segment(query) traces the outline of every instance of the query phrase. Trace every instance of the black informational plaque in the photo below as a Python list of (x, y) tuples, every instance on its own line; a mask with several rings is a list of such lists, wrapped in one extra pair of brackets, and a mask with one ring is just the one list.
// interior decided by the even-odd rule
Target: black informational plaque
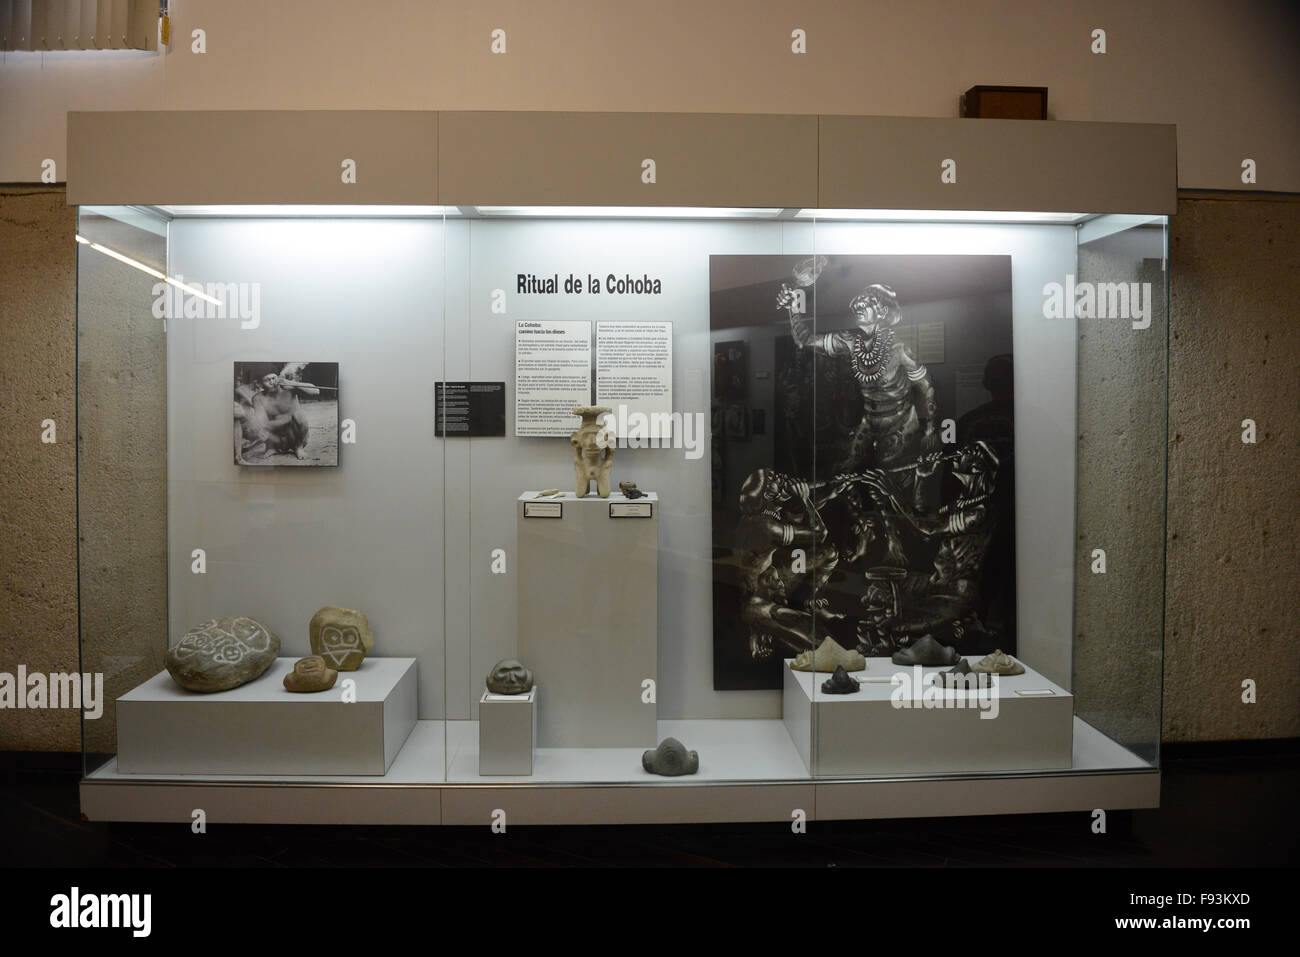
[(437, 382), (435, 388), (435, 437), (505, 437), (505, 407), (504, 382)]

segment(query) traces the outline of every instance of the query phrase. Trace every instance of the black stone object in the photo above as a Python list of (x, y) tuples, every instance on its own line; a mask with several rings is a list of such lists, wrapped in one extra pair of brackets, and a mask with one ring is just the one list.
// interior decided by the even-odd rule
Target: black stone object
[(822, 692), (829, 694), (852, 694), (860, 692), (860, 683), (846, 672), (843, 667), (839, 665), (831, 677), (822, 683)]
[(894, 652), (891, 658), (892, 663), (900, 665), (917, 665), (926, 666), (953, 665), (962, 660), (955, 648), (943, 645), (930, 635), (926, 635), (910, 646)]

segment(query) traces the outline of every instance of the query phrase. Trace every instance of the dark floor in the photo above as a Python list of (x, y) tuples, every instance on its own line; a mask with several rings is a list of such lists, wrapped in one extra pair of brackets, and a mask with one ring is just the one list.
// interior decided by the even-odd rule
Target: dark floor
[(27, 867), (273, 867), (460, 866), (945, 867), (1217, 867), (1294, 866), (1300, 846), (1295, 796), (1300, 792), (1300, 747), (1292, 741), (1230, 746), (1190, 746), (1166, 750), (1161, 809), (1111, 813), (1106, 835), (1093, 834), (1091, 815), (1082, 813), (887, 821), (809, 823), (806, 835), (795, 835), (788, 824), (592, 827), (513, 827), (503, 836), (487, 828), (214, 826), (198, 837), (184, 824), (84, 823), (79, 817), (77, 783), (79, 762), (66, 755), (0, 754), (0, 865)]

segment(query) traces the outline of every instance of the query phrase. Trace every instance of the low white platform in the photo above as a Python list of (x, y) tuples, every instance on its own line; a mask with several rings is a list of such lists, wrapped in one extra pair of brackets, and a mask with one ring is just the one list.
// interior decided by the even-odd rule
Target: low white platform
[[(126, 775), (176, 774), (315, 775), (383, 775), (390, 769), (417, 721), (417, 671), (415, 658), (367, 658), (357, 671), (342, 672), (331, 690), (307, 694), (287, 692), (282, 683), (297, 659), (280, 657), (258, 679), (229, 691), (206, 694), (192, 693), (178, 686), (164, 670), (117, 700), (118, 773)], [(343, 701), (343, 681), (355, 681), (355, 701)]]
[[(868, 658), (866, 671), (851, 674), (862, 683), (856, 694), (832, 695), (820, 690), (828, 674), (796, 671), (784, 664), (783, 721), (808, 771), (815, 777), (856, 777), (907, 774), (944, 774), (1069, 769), (1072, 761), (1073, 703), (1071, 694), (1028, 667), (1022, 676), (998, 676), (996, 690), (945, 692), (941, 707), (926, 707), (921, 697), (932, 676), (950, 667), (919, 668), (895, 665), (887, 658)], [(900, 674), (904, 683), (896, 687), (891, 679)], [(898, 707), (900, 693), (910, 707)], [(973, 665), (980, 656), (967, 658)]]

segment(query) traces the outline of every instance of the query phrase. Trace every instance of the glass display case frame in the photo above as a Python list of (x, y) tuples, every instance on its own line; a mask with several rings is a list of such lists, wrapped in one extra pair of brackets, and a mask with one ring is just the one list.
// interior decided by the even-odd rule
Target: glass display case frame
[[(561, 143), (575, 122), (608, 147), (648, 124), (620, 115), (439, 114), (437, 196), (457, 203), (345, 202), (335, 192), (274, 203), (254, 176), (237, 204), (220, 184), (157, 186), (156, 203), (120, 203), (124, 173), (69, 190), (78, 215), (78, 520), (82, 670), (105, 673), (111, 707), (83, 728), (83, 808), (91, 819), (184, 820), (202, 795), (222, 794), (235, 820), (482, 824), (501, 808), (517, 823), (597, 823), (907, 816), (1152, 806), (1158, 804), (1168, 348), (1168, 186), (1155, 168), (1150, 198), (1069, 194), (1054, 208), (870, 208), (827, 201), (867, 198), (833, 184), (851, 150), (816, 156), (811, 181), (787, 150), (774, 164), (784, 181), (746, 184), (749, 202), (706, 206), (680, 191), (650, 205), (628, 203), (655, 175), (612, 198), (541, 150), (546, 184), (476, 185), (504, 122)], [(208, 696), (178, 687), (165, 654), (201, 621), (250, 614), (278, 636), (253, 680)], [(926, 687), (957, 658), (976, 669), (996, 650), (1025, 669), (934, 696)], [(826, 150), (850, 119), (896, 134), (894, 119), (761, 117), (721, 122), (811, 130)], [(100, 114), (74, 114), (73, 129), (123, 167), (134, 147)], [(339, 667), (329, 691), (295, 696), (281, 680), (310, 652)], [(1056, 155), (1017, 123), (994, 125), (985, 153)], [(255, 448), (240, 422), (280, 401), (287, 436)], [(863, 657), (844, 676), (798, 670), (815, 649)], [(356, 623), (375, 641), (358, 670), (343, 668), (353, 647), (327, 644)], [(668, 156), (705, 136), (690, 118), (664, 117)], [(1167, 129), (1064, 123), (1118, 136), (1164, 142)], [(582, 428), (577, 406), (608, 407), (616, 429)], [(735, 196), (702, 144), (699, 161), (720, 197)], [(931, 121), (917, 121), (897, 153), (923, 148)], [(1008, 189), (1005, 175), (961, 197), (968, 204)], [(310, 115), (335, 139), (353, 114)], [(234, 450), (223, 397), (234, 386)], [(534, 682), (488, 687), (528, 669)]]

